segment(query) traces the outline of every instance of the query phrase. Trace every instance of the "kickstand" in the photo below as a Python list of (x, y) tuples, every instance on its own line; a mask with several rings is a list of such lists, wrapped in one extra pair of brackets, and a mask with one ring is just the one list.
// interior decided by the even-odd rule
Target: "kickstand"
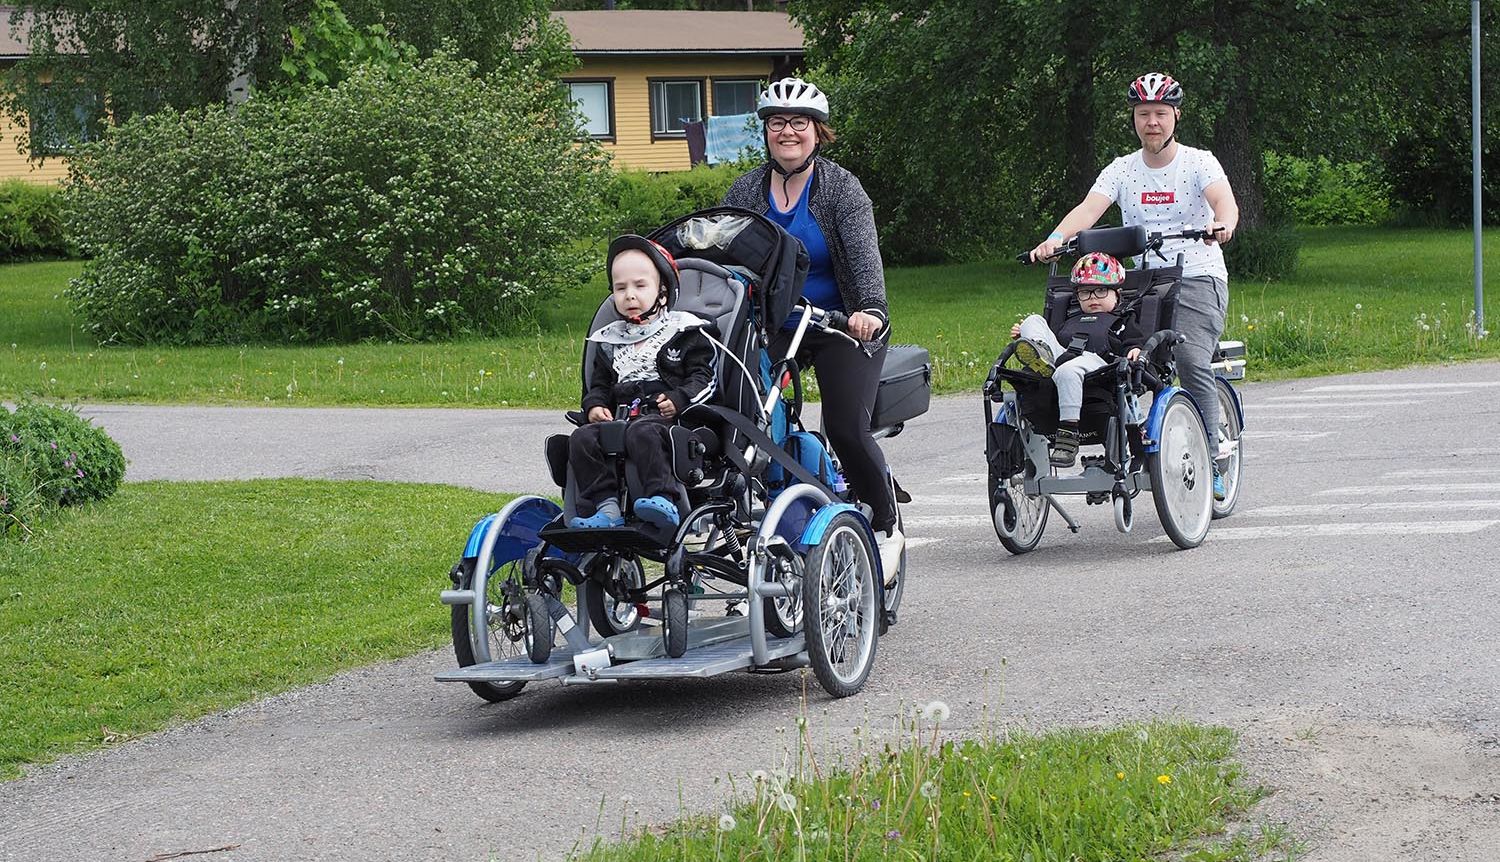
[(1078, 524), (1073, 520), (1052, 495), (1043, 495), (1051, 507), (1063, 518), (1071, 532), (1075, 534), (1079, 532), (1080, 528)]

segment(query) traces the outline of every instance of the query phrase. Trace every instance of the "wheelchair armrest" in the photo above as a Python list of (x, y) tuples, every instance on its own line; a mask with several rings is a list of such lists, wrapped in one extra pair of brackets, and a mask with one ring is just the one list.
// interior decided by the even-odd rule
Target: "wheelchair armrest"
[(1142, 356), (1150, 357), (1151, 361), (1158, 365), (1165, 365), (1165, 359), (1156, 355), (1165, 347), (1169, 358), (1171, 348), (1186, 341), (1186, 337), (1172, 329), (1165, 329), (1153, 333), (1142, 346)]

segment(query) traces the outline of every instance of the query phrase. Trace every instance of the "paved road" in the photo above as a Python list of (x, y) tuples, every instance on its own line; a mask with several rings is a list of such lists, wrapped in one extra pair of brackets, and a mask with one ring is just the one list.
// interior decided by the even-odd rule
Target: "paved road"
[[(1115, 534), (1106, 509), (1075, 507), (1085, 529), (1075, 537), (1054, 523), (1036, 553), (1016, 559), (1001, 551), (984, 515), (979, 407), (975, 398), (944, 399), (886, 449), (912, 492), (913, 575), (900, 625), (881, 643), (877, 669), (863, 695), (832, 702), (813, 686), (809, 707), (815, 738), (837, 748), (860, 726), (883, 733), (904, 703), (940, 697), (953, 706), (953, 727), (971, 729), (987, 714), (1005, 723), (1043, 727), (1173, 715), (1237, 727), (1252, 776), (1275, 790), (1253, 818), (1290, 821), (1314, 844), (1313, 861), (1500, 859), (1500, 409), (1500, 365), (1489, 363), (1249, 386), (1247, 482), (1240, 512), (1191, 553), (1174, 550), (1146, 509), (1131, 536)], [(507, 704), (486, 706), (461, 687), (430, 682), (452, 658), (441, 651), (359, 671), (88, 757), (72, 758), (0, 787), (0, 859), (145, 860), (153, 854), (240, 845), (210, 860), (559, 858), (598, 817), (617, 824), (623, 809), (651, 820), (714, 807), (726, 792), (724, 777), (775, 764), (789, 744), (802, 681), (794, 674), (593, 690), (539, 685)], [(474, 412), (100, 407), (93, 412), (125, 445), (132, 479), (268, 475), (365, 476), (523, 489), (541, 486), (533, 416)], [(437, 560), (422, 589), (438, 590), (444, 566)]]

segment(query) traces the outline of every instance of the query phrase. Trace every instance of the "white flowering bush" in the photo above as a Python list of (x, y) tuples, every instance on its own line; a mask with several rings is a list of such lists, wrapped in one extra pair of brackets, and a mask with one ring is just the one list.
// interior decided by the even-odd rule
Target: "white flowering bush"
[(370, 339), (427, 340), (512, 331), (541, 296), (585, 278), (591, 262), (573, 243), (595, 225), (608, 162), (596, 145), (578, 142), (578, 119), (556, 82), (524, 58), (481, 77), (470, 62), (438, 55), (415, 63), (355, 66), (337, 86), (258, 95), (234, 113), (219, 107), (136, 118), (82, 149), (70, 163), (68, 223), (89, 260), (68, 293), (89, 330), (103, 342), (223, 343), (256, 340), (310, 342)]

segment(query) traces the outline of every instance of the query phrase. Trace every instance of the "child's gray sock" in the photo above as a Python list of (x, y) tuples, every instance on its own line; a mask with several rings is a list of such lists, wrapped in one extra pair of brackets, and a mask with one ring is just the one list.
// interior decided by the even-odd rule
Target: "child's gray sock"
[(612, 520), (618, 520), (622, 518), (621, 511), (618, 502), (615, 498), (611, 497), (600, 502), (596, 507), (596, 514), (603, 514)]

